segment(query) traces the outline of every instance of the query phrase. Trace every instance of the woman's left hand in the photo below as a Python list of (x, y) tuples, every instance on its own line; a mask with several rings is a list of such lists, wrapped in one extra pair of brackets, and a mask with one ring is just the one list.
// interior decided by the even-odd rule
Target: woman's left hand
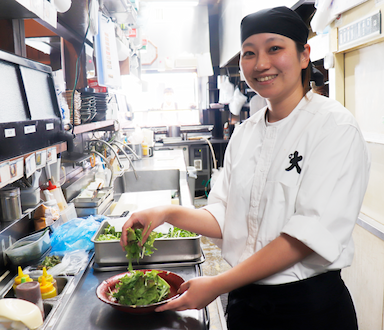
[(194, 278), (182, 284), (178, 292), (181, 296), (157, 308), (155, 312), (160, 312), (168, 310), (177, 311), (183, 311), (189, 309), (201, 309), (205, 307), (215, 299), (221, 293), (216, 289), (215, 282), (216, 276), (204, 276), (200, 277)]

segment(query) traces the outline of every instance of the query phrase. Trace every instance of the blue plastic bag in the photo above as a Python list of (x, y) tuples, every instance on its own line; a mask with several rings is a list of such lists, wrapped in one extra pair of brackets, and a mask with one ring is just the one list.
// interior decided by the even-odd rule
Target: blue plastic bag
[(60, 255), (64, 255), (65, 253), (77, 250), (82, 250), (89, 251), (94, 248), (94, 244), (91, 239), (99, 228), (100, 224), (92, 215), (87, 218), (76, 218), (71, 220), (56, 228), (51, 237), (51, 243), (52, 249), (50, 254)]

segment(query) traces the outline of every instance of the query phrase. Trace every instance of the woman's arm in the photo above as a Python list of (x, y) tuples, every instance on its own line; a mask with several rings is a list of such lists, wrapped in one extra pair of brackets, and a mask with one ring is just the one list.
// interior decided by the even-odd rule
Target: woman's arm
[(133, 213), (123, 226), (122, 231), (122, 235), (120, 243), (123, 248), (127, 243), (127, 229), (133, 227), (149, 228), (143, 238), (143, 242), (146, 241), (151, 231), (165, 222), (167, 222), (174, 226), (209, 237), (216, 238), (221, 238), (222, 236), (220, 226), (216, 220), (208, 211), (201, 209), (191, 209), (181, 206), (171, 205), (169, 206), (161, 206), (152, 208), (138, 212)]
[(156, 309), (156, 311), (174, 310), (179, 311), (189, 309), (199, 309), (203, 308), (215, 299), (219, 295), (270, 276), (290, 267), (303, 259), (313, 252), (313, 251), (301, 242), (294, 238), (285, 234), (282, 234), (270, 243), (247, 259), (231, 269), (219, 275), (208, 277), (198, 277), (183, 283), (180, 289), (180, 293), (183, 293), (180, 297)]

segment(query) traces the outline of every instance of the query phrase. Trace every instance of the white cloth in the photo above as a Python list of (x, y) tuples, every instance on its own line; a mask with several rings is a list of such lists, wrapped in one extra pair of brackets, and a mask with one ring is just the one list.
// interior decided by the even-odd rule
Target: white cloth
[[(281, 234), (285, 233), (301, 241), (315, 251), (301, 262), (284, 271), (257, 282), (264, 284), (279, 284), (304, 279), (331, 269), (340, 269), (351, 264), (354, 251), (353, 241), (351, 235), (359, 213), (368, 182), (370, 162), (367, 146), (353, 116), (337, 102), (309, 92), (286, 118), (273, 124), (267, 124), (265, 120), (265, 109), (255, 114), (236, 129), (230, 141), (225, 154), (224, 169), (210, 193), (206, 208), (216, 219), (221, 227), (223, 239), (217, 242), (222, 249), (223, 258), (231, 265), (235, 266), (265, 246)], [(302, 159), (295, 163), (295, 151)]]

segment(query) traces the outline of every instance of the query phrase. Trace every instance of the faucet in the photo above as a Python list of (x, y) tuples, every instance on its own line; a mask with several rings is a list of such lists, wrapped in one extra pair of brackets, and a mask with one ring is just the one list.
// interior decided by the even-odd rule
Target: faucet
[(128, 145), (116, 140), (116, 141), (113, 142), (118, 143), (125, 147), (129, 149), (136, 158), (137, 160), (140, 159), (140, 158), (134, 150)]
[(138, 180), (138, 176), (133, 164), (132, 160), (131, 159), (127, 153), (126, 153), (122, 147), (117, 144), (118, 143), (123, 145), (124, 147), (124, 144), (118, 141), (114, 141), (110, 144), (113, 145), (114, 145), (122, 152), (129, 162), (133, 170), (136, 180)]
[(90, 150), (89, 153), (90, 154), (94, 153), (95, 154), (101, 157), (111, 171), (111, 176), (110, 181), (108, 187), (111, 187), (112, 186), (113, 178), (113, 168), (107, 159), (100, 153), (94, 150)]
[(110, 148), (114, 154), (116, 158), (121, 169), (125, 168), (124, 167), (124, 166), (119, 159), (118, 155), (115, 150), (112, 146), (112, 145), (105, 141), (100, 139), (95, 139), (97, 140), (90, 140), (89, 143), (96, 142), (100, 142), (104, 144)]

